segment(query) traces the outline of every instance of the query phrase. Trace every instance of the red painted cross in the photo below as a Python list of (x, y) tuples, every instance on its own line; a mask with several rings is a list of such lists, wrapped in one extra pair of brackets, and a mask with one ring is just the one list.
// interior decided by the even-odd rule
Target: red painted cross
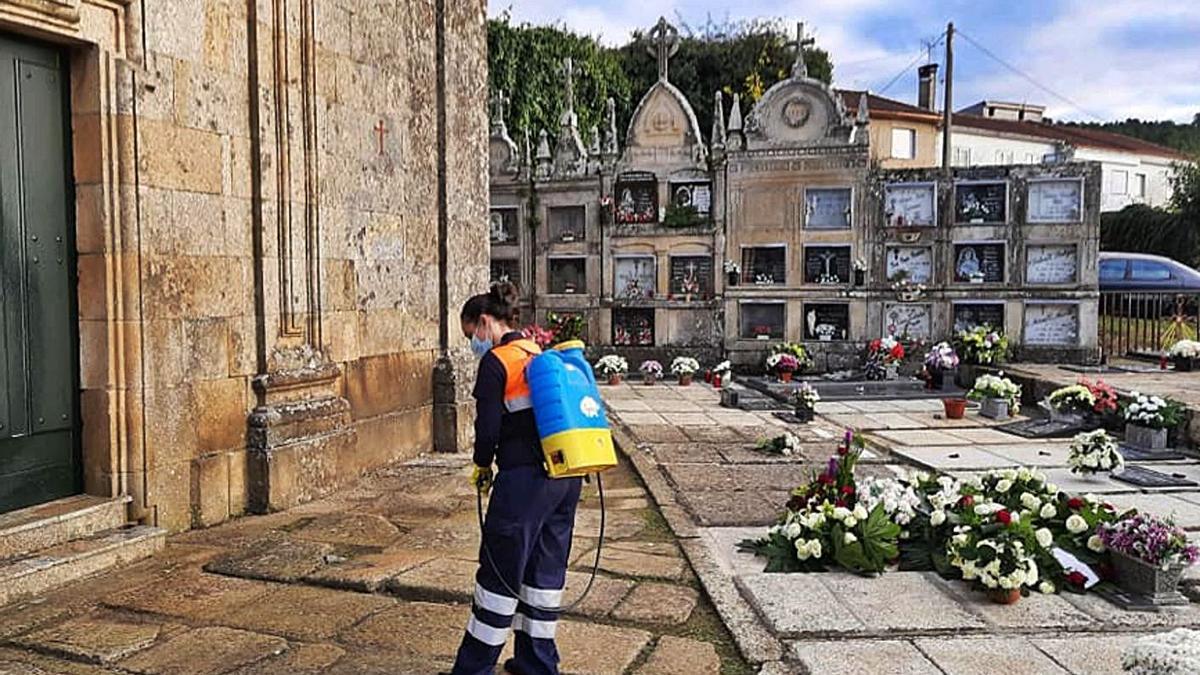
[(379, 136), (379, 146), (378, 155), (384, 155), (384, 140), (385, 136), (389, 131), (381, 118), (374, 129), (374, 130)]

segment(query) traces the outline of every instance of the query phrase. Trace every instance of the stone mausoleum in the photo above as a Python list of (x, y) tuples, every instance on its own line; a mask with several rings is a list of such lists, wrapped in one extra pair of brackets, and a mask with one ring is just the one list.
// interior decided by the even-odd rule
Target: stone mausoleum
[[(793, 71), (747, 109), (735, 95), (728, 108), (720, 91), (714, 95), (714, 127), (703, 137), (690, 102), (669, 81), (669, 60), (678, 42), (677, 31), (662, 19), (649, 34), (649, 47), (658, 59), (659, 79), (642, 97), (620, 144), (610, 100), (605, 132), (590, 129), (589, 144), (581, 140), (571, 100), (555, 141), (541, 129), (533, 152), (525, 131), (520, 146), (509, 137), (501, 101), (494, 107), (491, 142), (492, 278), (518, 280), (533, 320), (544, 321), (548, 312), (581, 314), (587, 321), (590, 342), (632, 355), (690, 353), (757, 367), (767, 344), (785, 340), (805, 343), (822, 371), (860, 366), (864, 343), (888, 333), (912, 340), (938, 340), (980, 323), (1003, 329), (1027, 359), (1087, 361), (1097, 354), (1097, 266), (1100, 175), (1096, 164), (1078, 163), (938, 169), (882, 169), (872, 156), (869, 95), (859, 95), (850, 114), (840, 93), (807, 74), (801, 54), (806, 41), (801, 27)], [(569, 63), (563, 75), (571, 91)]]
[(449, 0), (395, 3), (366, 0), (158, 0), (14, 0), (0, 5), (0, 159), (4, 293), (0, 307), (0, 512), (64, 500), (89, 508), (117, 503), (122, 520), (174, 530), (211, 525), (241, 513), (285, 508), (322, 494), (368, 469), (436, 447), (453, 450), (467, 437), (471, 358), (456, 325), (460, 303), (487, 282), (486, 50), (484, 4)]

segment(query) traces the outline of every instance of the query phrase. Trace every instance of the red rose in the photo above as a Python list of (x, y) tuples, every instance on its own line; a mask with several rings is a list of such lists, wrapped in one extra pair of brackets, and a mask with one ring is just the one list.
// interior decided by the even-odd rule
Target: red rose
[(850, 485), (846, 485), (841, 488), (841, 492), (847, 496), (852, 495), (855, 491), (854, 486)]
[(1107, 511), (1115, 511), (1115, 506), (1110, 503), (1103, 503), (1103, 508)]
[(840, 507), (846, 508), (848, 505), (847, 501), (844, 499), (840, 499), (840, 498), (835, 501), (835, 506)]
[(877, 352), (881, 347), (881, 339), (874, 339), (869, 345), (869, 349), (873, 352)]
[(973, 496), (969, 495), (965, 495), (960, 499), (960, 504), (964, 507), (971, 507), (974, 505), (974, 501)]
[(1079, 510), (1084, 507), (1085, 503), (1081, 498), (1073, 497), (1068, 500), (1067, 505), (1070, 509), (1075, 510)]
[(1085, 575), (1077, 571), (1073, 571), (1066, 575), (1067, 582), (1076, 587), (1083, 587), (1086, 582), (1086, 579)]
[(833, 477), (826, 474), (822, 474), (818, 479), (819, 482), (827, 485), (833, 483), (834, 481)]
[(1012, 521), (1011, 514), (1006, 510), (1001, 510), (996, 513), (996, 517), (998, 521), (1005, 525), (1009, 525)]
[(837, 449), (838, 455), (844, 456), (848, 454), (849, 448), (845, 445), (839, 445)]

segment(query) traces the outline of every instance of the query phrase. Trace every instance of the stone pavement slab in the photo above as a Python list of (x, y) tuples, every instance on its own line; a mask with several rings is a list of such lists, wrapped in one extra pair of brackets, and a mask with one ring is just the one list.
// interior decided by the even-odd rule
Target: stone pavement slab
[[(597, 624), (588, 624), (568, 620), (559, 622), (556, 641), (561, 657), (560, 670), (565, 673), (584, 675), (623, 675), (650, 642), (653, 635), (645, 630)], [(513, 644), (511, 639), (501, 657), (501, 661), (512, 656)]]
[(782, 637), (818, 636), (845, 637), (847, 632), (861, 633), (866, 626), (840, 602), (837, 596), (821, 581), (822, 573), (800, 574), (755, 574), (736, 577), (735, 582), (742, 593), (775, 634)]
[(956, 639), (942, 638), (927, 638), (914, 640), (915, 645), (948, 675), (995, 675), (1001, 673), (1005, 675), (1069, 675), (1068, 671), (1061, 668), (1026, 639), (1021, 637), (981, 637)]
[(622, 414), (634, 412), (641, 413), (647, 413), (655, 411), (650, 404), (639, 398), (606, 398), (606, 405), (609, 410)]
[[(722, 462), (724, 458), (721, 452), (721, 446), (715, 443), (693, 441), (682, 443), (662, 443), (652, 445), (652, 452), (659, 464), (687, 463), (699, 463), (714, 464)], [(743, 439), (739, 438), (732, 443), (746, 443)]]
[(719, 527), (701, 528), (700, 538), (723, 572), (729, 577), (762, 573), (767, 561), (751, 553), (739, 551), (736, 544), (747, 539), (758, 539), (765, 535), (766, 529), (760, 526), (752, 527)]
[(784, 465), (729, 465), (717, 467), (698, 465), (666, 465), (663, 470), (677, 489), (684, 494), (706, 491), (786, 491), (806, 482), (817, 465), (788, 464)]
[(119, 592), (106, 598), (103, 602), (110, 607), (190, 619), (194, 621), (204, 621), (213, 619), (232, 608), (247, 604), (266, 594), (272, 588), (269, 583), (205, 573), (195, 570), (188, 570), (157, 583)]
[(874, 419), (874, 416), (863, 413), (836, 414), (821, 415), (826, 422), (839, 428), (848, 428), (858, 430), (870, 430), (878, 428)]
[[(1109, 495), (1114, 495), (1120, 493), (1137, 493), (1139, 489), (1135, 486), (1114, 480), (1106, 475), (1091, 475), (1075, 474), (1065, 468), (1052, 468), (1044, 470), (1049, 482), (1055, 484), (1061, 490), (1073, 494), (1081, 495), (1091, 493)], [(1105, 499), (1111, 499), (1107, 495)]]
[[(279, 635), (299, 640), (316, 641), (328, 639), (340, 631), (370, 615), (396, 605), (393, 599), (372, 595), (305, 586), (287, 586), (275, 590), (249, 605), (238, 608), (218, 620), (223, 624), (254, 631)], [(312, 617), (321, 617), (315, 622)]]
[(310, 521), (288, 530), (291, 536), (300, 540), (338, 545), (385, 547), (395, 542), (400, 536), (400, 530), (385, 518), (379, 515), (368, 513), (336, 512), (318, 516)]
[(667, 635), (660, 637), (647, 661), (635, 671), (634, 675), (720, 675), (721, 669), (720, 659), (711, 643)]
[[(659, 425), (662, 426), (675, 426), (667, 421), (664, 416), (654, 412), (626, 412), (618, 414), (623, 423), (632, 427), (649, 426)], [(673, 414), (684, 414), (682, 413), (670, 413)]]
[(988, 428), (955, 428), (953, 429), (944, 429), (943, 432), (973, 444), (994, 445), (1011, 445), (1014, 441), (1014, 435)]
[[(316, 675), (320, 673), (330, 673), (329, 668), (345, 657), (346, 651), (341, 647), (328, 643), (293, 643), (283, 653), (270, 656), (238, 670), (236, 675)], [(395, 668), (395, 672), (403, 672), (400, 668)]]
[(749, 491), (723, 492), (703, 492), (682, 493), (678, 495), (679, 502), (692, 516), (697, 523), (705, 527), (739, 525), (765, 525), (773, 523), (782, 509), (788, 493), (782, 491), (763, 493)]
[(1147, 512), (1162, 517), (1173, 517), (1177, 525), (1185, 529), (1192, 530), (1200, 529), (1200, 504), (1181, 499), (1172, 494), (1155, 493), (1151, 494), (1128, 495), (1124, 494), (1107, 496), (1106, 499), (1118, 507), (1119, 511), (1131, 508), (1136, 508), (1140, 511)]
[(1069, 450), (1066, 444), (1030, 443), (1026, 444), (998, 445), (987, 445), (987, 451), (1009, 460), (1011, 465), (1018, 466), (1047, 468), (1052, 467), (1066, 467)]
[(889, 675), (941, 675), (941, 671), (908, 641), (896, 640), (867, 640), (851, 639), (834, 641), (798, 641), (790, 644), (790, 651), (793, 657), (801, 661), (810, 675), (879, 675), (885, 673)]
[(1159, 632), (1178, 627), (1200, 627), (1200, 604), (1193, 603), (1184, 606), (1159, 608), (1159, 611), (1151, 612), (1126, 611), (1093, 593), (1081, 594), (1065, 593), (1060, 596), (1079, 609), (1093, 617), (1107, 629), (1128, 629), (1152, 632)]
[(941, 446), (929, 447), (899, 446), (892, 449), (895, 454), (923, 467), (945, 471), (975, 471), (1011, 467), (1012, 462), (987, 450), (971, 446)]
[(664, 420), (660, 422), (647, 424), (634, 424), (620, 416), (621, 422), (629, 426), (631, 432), (639, 442), (650, 443), (682, 443), (691, 439), (681, 430), (674, 426), (667, 425)]
[(897, 446), (954, 446), (964, 444), (964, 439), (946, 431), (924, 430), (883, 430), (872, 433), (877, 437)]
[(1121, 675), (1126, 672), (1123, 668), (1121, 662), (1123, 651), (1141, 635), (1115, 633), (1111, 632), (1100, 635), (1073, 635), (1069, 637), (1031, 637), (1030, 641), (1039, 649), (1075, 675)]
[(689, 427), (680, 429), (681, 433), (686, 436), (685, 440), (698, 443), (720, 444), (731, 443), (744, 443), (757, 437), (759, 433), (756, 428), (736, 427), (712, 426), (714, 427)]
[(992, 627), (1022, 631), (1053, 630), (1076, 630), (1095, 626), (1095, 620), (1059, 595), (1033, 592), (1013, 605), (1002, 605), (991, 602), (984, 593), (961, 581), (942, 581), (943, 588), (969, 611), (980, 616)]
[[(681, 557), (657, 555), (613, 548), (606, 543), (602, 548), (600, 566), (602, 571), (624, 576), (652, 578), (679, 581), (686, 579), (688, 571), (687, 564)], [(595, 559), (595, 549), (593, 548), (581, 556), (578, 565), (590, 569)]]
[(304, 581), (317, 585), (360, 591), (371, 592), (379, 590), (389, 579), (436, 557), (437, 553), (433, 551), (398, 547), (392, 547), (378, 553), (370, 553), (349, 557), (344, 561), (327, 565), (304, 577)]
[(890, 571), (876, 578), (868, 578), (842, 573), (830, 573), (822, 575), (825, 584), (836, 599), (853, 615), (861, 619), (866, 631), (888, 634), (904, 632), (913, 633), (934, 630), (950, 630), (961, 632), (984, 628), (983, 622), (945, 592), (941, 580), (933, 573)]
[(663, 413), (662, 416), (667, 424), (679, 427), (704, 426), (712, 426), (716, 424), (708, 414), (696, 412), (698, 413)]
[(166, 629), (161, 623), (136, 622), (113, 617), (100, 617), (88, 616), (71, 619), (60, 624), (34, 631), (19, 638), (14, 642), (18, 645), (91, 663), (108, 664), (129, 656), (154, 644)]
[(893, 413), (902, 412), (902, 409), (893, 400), (857, 400), (853, 401), (844, 401), (846, 406), (857, 412), (873, 414), (880, 413)]
[(123, 661), (119, 666), (129, 671), (151, 675), (215, 675), (228, 672), (272, 655), (281, 653), (288, 648), (288, 643), (281, 638), (222, 627), (205, 627), (189, 631), (173, 639)]
[(815, 412), (820, 415), (825, 415), (848, 414), (857, 413), (857, 410), (842, 402), (831, 402), (821, 401), (816, 404)]
[(397, 656), (453, 660), (463, 635), (471, 611), (468, 605), (451, 605), (420, 602), (401, 602), (354, 625), (344, 627), (339, 639), (350, 645), (375, 648)]
[(326, 557), (334, 552), (334, 546), (326, 543), (298, 541), (283, 538), (278, 535), (267, 535), (256, 540), (246, 548), (225, 554), (209, 562), (204, 568), (208, 572), (236, 577), (291, 583), (314, 572), (325, 564)]
[(27, 650), (0, 648), (0, 673), (7, 675), (123, 675), (121, 671), (100, 666), (96, 666), (67, 660)]
[(611, 613), (612, 618), (620, 622), (646, 623), (675, 625), (685, 623), (691, 615), (696, 606), (698, 599), (697, 591), (688, 587), (672, 584), (649, 582), (644, 582), (637, 585)]

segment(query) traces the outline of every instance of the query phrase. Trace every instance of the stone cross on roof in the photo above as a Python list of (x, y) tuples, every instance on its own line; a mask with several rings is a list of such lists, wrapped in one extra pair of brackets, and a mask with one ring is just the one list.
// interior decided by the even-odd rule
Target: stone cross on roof
[(792, 76), (798, 78), (803, 78), (807, 77), (807, 67), (804, 60), (804, 48), (815, 44), (815, 39), (811, 36), (805, 37), (804, 22), (797, 22), (797, 35), (796, 40), (786, 44), (785, 47), (795, 50), (796, 54), (794, 63), (792, 69)]
[(648, 50), (657, 60), (659, 81), (668, 81), (668, 61), (678, 50), (680, 40), (678, 30), (662, 16), (648, 35), (651, 41)]
[(498, 90), (493, 97), (493, 111), (492, 124), (496, 126), (505, 125), (506, 106), (511, 102), (511, 98), (502, 90)]

